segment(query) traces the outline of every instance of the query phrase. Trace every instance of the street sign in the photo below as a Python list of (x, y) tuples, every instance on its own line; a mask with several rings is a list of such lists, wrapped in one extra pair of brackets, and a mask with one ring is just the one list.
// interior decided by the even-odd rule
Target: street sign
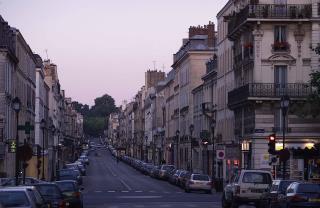
[(27, 161), (31, 159), (33, 154), (33, 150), (32, 149), (28, 144), (24, 144), (24, 145), (19, 147), (19, 155), (18, 153), (19, 160), (23, 161)]
[(279, 158), (281, 162), (284, 162), (290, 159), (290, 151), (287, 149), (283, 149), (279, 151)]
[(17, 148), (16, 141), (14, 140), (9, 140), (8, 151), (10, 153), (15, 153), (16, 151), (16, 146)]
[(223, 160), (225, 157), (225, 150), (216, 150), (216, 158), (220, 160)]

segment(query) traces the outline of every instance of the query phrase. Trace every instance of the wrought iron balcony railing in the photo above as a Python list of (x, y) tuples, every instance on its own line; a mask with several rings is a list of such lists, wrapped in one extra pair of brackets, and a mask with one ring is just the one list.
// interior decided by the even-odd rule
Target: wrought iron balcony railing
[(228, 36), (232, 39), (234, 33), (249, 19), (255, 21), (255, 19), (266, 19), (264, 20), (271, 19), (310, 19), (312, 16), (312, 5), (310, 4), (253, 4), (249, 4), (238, 12), (229, 17), (228, 30)]
[(312, 93), (312, 89), (311, 85), (303, 83), (289, 83), (285, 84), (265, 83), (251, 83), (240, 87), (233, 90), (228, 93), (228, 103), (229, 107), (231, 107), (245, 101), (249, 98), (279, 98), (284, 95), (288, 95), (291, 98), (305, 98)]

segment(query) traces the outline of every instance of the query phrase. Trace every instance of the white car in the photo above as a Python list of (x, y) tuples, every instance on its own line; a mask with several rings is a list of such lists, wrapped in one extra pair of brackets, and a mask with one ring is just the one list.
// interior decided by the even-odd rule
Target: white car
[(236, 208), (243, 204), (250, 204), (252, 203), (259, 207), (260, 201), (261, 196), (270, 189), (272, 182), (272, 176), (269, 171), (259, 170), (241, 170), (241, 171), (234, 179), (234, 180), (225, 187), (222, 198), (222, 204), (223, 208)]

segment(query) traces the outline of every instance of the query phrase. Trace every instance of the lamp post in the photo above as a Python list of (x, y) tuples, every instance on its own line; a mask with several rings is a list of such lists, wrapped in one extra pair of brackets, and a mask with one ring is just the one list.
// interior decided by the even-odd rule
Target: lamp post
[(148, 158), (147, 145), (148, 136), (145, 136), (145, 158), (146, 162), (148, 162)]
[[(52, 153), (52, 162), (51, 175), (51, 179), (53, 179), (54, 175), (54, 166), (55, 168), (54, 161), (54, 155), (55, 157), (54, 152), (54, 146), (53, 144)], [(52, 135), (53, 143), (54, 145), (54, 136), (56, 129), (54, 125), (53, 124), (50, 128)], [(44, 179), (44, 162), (43, 165), (43, 169), (42, 176)]]
[(215, 126), (216, 122), (214, 118), (212, 118), (211, 121), (210, 128), (211, 126), (212, 136), (212, 143), (211, 141), (212, 145), (212, 181), (214, 184), (215, 180)]
[(15, 185), (18, 186), (19, 184), (18, 177), (19, 179), (19, 161), (18, 157), (19, 143), (19, 132), (18, 134), (19, 128), (18, 130), (19, 124), (19, 114), (21, 107), (21, 102), (19, 98), (17, 97), (15, 97), (12, 102), (14, 111), (15, 111), (16, 115), (16, 136), (15, 141), (16, 145), (15, 156)]
[(190, 166), (191, 172), (193, 172), (193, 137), (194, 125), (192, 124), (191, 123), (189, 127), (190, 135), (190, 143), (191, 153), (190, 151), (191, 155), (191, 159)]
[(42, 141), (42, 176), (41, 180), (45, 180), (44, 171), (45, 167), (44, 169), (44, 158), (45, 142), (45, 134), (46, 122), (43, 118), (40, 123), (40, 127), (42, 131), (43, 136)]
[[(280, 105), (282, 113), (282, 123), (283, 139), (282, 144), (283, 142), (283, 152), (285, 149), (285, 139), (286, 123), (286, 119), (288, 108), (289, 108), (290, 100), (289, 96), (285, 95), (281, 97)], [(286, 169), (285, 171), (286, 161), (283, 161), (282, 164), (282, 171), (283, 179), (285, 179), (285, 175)]]
[(247, 163), (248, 165), (247, 158), (248, 160), (247, 155), (248, 151), (249, 153), (250, 148), (250, 144), (247, 140), (243, 140), (241, 144), (241, 149), (243, 153), (243, 161), (244, 169), (247, 169), (248, 167), (248, 166)]
[(179, 144), (180, 136), (179, 138), (180, 132), (179, 130), (176, 130), (176, 145), (177, 143), (176, 148), (177, 152), (176, 150), (177, 158), (176, 156), (177, 160), (177, 168), (179, 168), (180, 163), (179, 159), (180, 161), (179, 153), (178, 149), (179, 151)]

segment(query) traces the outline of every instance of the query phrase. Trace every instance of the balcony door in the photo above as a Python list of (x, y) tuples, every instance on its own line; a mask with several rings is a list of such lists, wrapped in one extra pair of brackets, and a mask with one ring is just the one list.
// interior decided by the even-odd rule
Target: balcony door
[(287, 1), (288, 0), (274, 0), (274, 14), (272, 14), (276, 17), (286, 17), (287, 13), (286, 7)]
[(275, 66), (274, 75), (274, 87), (276, 95), (277, 96), (281, 96), (286, 94), (287, 82), (287, 66), (285, 65), (277, 65), (279, 66)]

